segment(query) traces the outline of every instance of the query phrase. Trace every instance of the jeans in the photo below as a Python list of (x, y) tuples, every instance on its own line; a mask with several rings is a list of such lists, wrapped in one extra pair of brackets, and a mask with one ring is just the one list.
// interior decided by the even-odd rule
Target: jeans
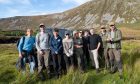
[(64, 55), (64, 57), (66, 65), (67, 71), (69, 71), (67, 70), (71, 67), (69, 66), (74, 66), (74, 60), (73, 56), (68, 57), (67, 55)]
[(62, 62), (62, 55), (60, 54), (52, 54), (53, 63), (54, 71), (55, 71), (55, 75), (57, 75), (57, 76), (62, 74), (62, 64), (61, 66)]
[(22, 58), (19, 58), (19, 59), (21, 63), (21, 69), (24, 73), (26, 69), (26, 63), (29, 63), (30, 73), (33, 74), (34, 73), (35, 63), (34, 57), (30, 54), (30, 52), (23, 51), (22, 54)]

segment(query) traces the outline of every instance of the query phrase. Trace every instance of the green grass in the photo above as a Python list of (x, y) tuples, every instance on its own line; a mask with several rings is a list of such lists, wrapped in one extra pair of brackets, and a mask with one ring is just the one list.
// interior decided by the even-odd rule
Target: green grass
[[(26, 74), (27, 75), (23, 75), (16, 70), (15, 65), (18, 55), (18, 53), (16, 49), (16, 45), (14, 44), (0, 44), (0, 84), (37, 84), (140, 84), (140, 47), (140, 41), (125, 41), (121, 44), (123, 44), (122, 54), (123, 62), (123, 66), (124, 70), (123, 77), (124, 77), (123, 79), (119, 79), (118, 74), (118, 72), (114, 74), (110, 74), (105, 70), (103, 70), (98, 74), (95, 73), (95, 70), (90, 69), (89, 68), (87, 72), (83, 74), (79, 73), (79, 71), (73, 71), (71, 69), (67, 75), (63, 75), (61, 78), (57, 79), (53, 78), (48, 80), (47, 78), (47, 80), (43, 82), (38, 79), (36, 74), (32, 75)], [(28, 71), (27, 72), (28, 74)]]

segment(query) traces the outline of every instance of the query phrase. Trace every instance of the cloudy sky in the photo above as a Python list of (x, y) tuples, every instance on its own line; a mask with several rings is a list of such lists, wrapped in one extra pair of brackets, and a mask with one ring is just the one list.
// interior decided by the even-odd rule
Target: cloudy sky
[(82, 4), (90, 0), (0, 0), (0, 18), (3, 18), (17, 16), (26, 16), (37, 15), (41, 15), (55, 13), (60, 12), (73, 8)]

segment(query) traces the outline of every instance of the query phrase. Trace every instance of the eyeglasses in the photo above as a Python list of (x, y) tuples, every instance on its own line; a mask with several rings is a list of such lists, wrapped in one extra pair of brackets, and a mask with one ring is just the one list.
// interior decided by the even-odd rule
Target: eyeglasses
[(65, 35), (69, 36), (69, 34), (67, 34)]

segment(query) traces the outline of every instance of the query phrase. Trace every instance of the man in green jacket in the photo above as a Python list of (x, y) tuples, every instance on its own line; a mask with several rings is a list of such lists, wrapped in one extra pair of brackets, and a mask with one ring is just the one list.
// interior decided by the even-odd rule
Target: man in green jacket
[(105, 68), (108, 69), (109, 69), (110, 65), (109, 67), (109, 59), (108, 52), (107, 41), (108, 33), (105, 26), (101, 26), (100, 29), (101, 27), (101, 31), (100, 35), (102, 39), (102, 55), (104, 56), (105, 60)]
[(108, 25), (110, 26), (110, 31), (109, 31), (107, 40), (108, 42), (107, 46), (109, 49), (109, 55), (111, 67), (111, 73), (114, 73), (116, 68), (117, 67), (119, 71), (120, 75), (119, 73), (120, 78), (122, 78), (122, 70), (123, 72), (122, 66), (121, 51), (121, 47), (122, 33), (119, 29), (117, 29), (114, 22), (112, 22)]

